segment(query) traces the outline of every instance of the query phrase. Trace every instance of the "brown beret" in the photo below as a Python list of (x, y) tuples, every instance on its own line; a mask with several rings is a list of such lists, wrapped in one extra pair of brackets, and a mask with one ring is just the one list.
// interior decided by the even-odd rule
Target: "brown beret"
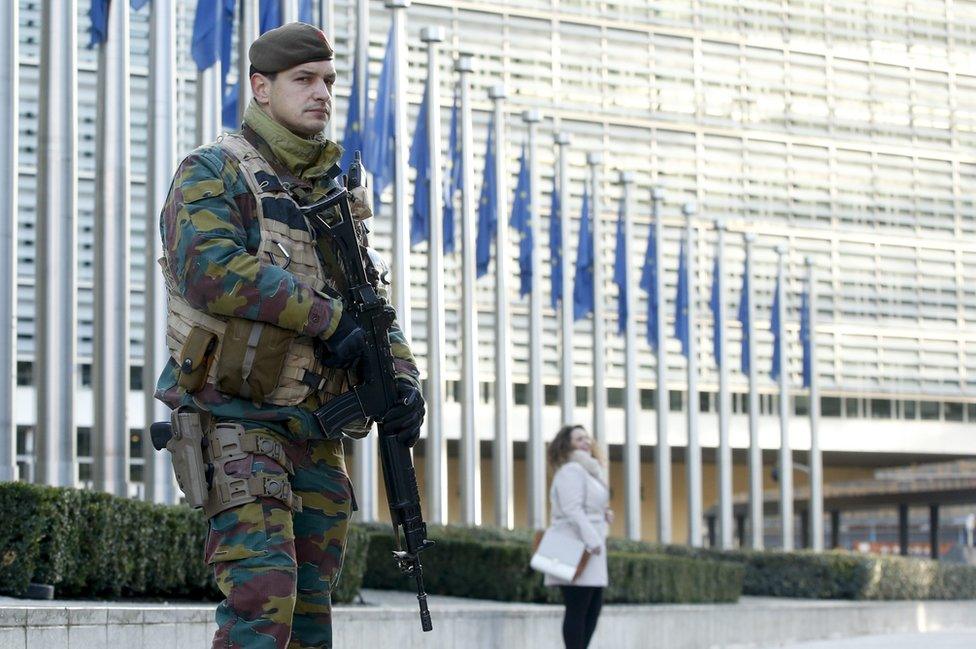
[(308, 62), (334, 59), (334, 49), (325, 33), (316, 27), (305, 23), (295, 22), (267, 31), (252, 43), (249, 49), (249, 60), (253, 71), (264, 73), (276, 73)]

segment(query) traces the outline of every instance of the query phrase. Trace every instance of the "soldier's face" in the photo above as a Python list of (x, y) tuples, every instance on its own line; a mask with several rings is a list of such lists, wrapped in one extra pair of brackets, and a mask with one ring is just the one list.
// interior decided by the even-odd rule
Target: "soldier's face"
[(260, 74), (252, 75), (252, 89), (256, 101), (272, 118), (300, 136), (309, 137), (321, 132), (331, 117), (333, 96), (333, 86), (336, 80), (336, 69), (333, 61), (317, 61), (305, 63), (281, 72), (272, 80)]

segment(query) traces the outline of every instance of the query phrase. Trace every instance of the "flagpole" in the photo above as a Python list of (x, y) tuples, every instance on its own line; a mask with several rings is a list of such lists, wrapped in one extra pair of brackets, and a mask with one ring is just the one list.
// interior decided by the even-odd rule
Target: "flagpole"
[[(334, 45), (336, 41), (335, 24), (335, 13), (334, 0), (319, 0), (318, 5), (318, 27), (324, 31), (328, 36), (330, 40)], [(337, 135), (336, 119), (330, 119), (326, 128), (326, 138), (332, 141), (337, 141), (338, 133)], [(333, 97), (333, 116), (335, 111), (335, 97)]]
[(77, 283), (76, 271), (77, 187), (77, 46), (76, 1), (47, 0), (42, 4), (40, 68), (37, 199), (36, 282), (36, 422), (35, 443), (36, 459), (35, 482), (51, 486), (76, 486), (78, 477), (75, 410)]
[(430, 234), (428, 243), (427, 330), (428, 345), (427, 372), (427, 408), (425, 445), (427, 514), (429, 522), (443, 524), (448, 522), (447, 450), (444, 435), (444, 389), (443, 370), (445, 359), (443, 344), (445, 337), (444, 313), (443, 236), (441, 178), (440, 87), (437, 45), (445, 39), (445, 30), (439, 26), (422, 28), (421, 39), (427, 46), (427, 125), (429, 156), (429, 220)]
[(749, 421), (749, 496), (750, 548), (760, 550), (764, 548), (763, 499), (763, 479), (762, 452), (759, 436), (759, 421), (760, 411), (756, 357), (755, 311), (755, 277), (753, 263), (753, 252), (756, 235), (752, 232), (744, 234), (746, 260), (745, 266), (747, 294), (740, 298), (747, 301), (747, 329), (743, 334), (749, 342), (748, 351), (748, 371), (749, 394), (748, 399)]
[[(561, 300), (561, 340), (562, 344), (561, 375), (561, 425), (573, 424), (575, 400), (573, 357), (574, 326), (572, 302), (573, 288), (573, 278), (567, 255), (563, 253), (561, 268), (562, 291)], [(569, 194), (568, 159), (568, 149), (571, 143), (571, 136), (565, 132), (558, 132), (554, 140), (558, 148), (559, 182), (558, 190), (560, 208), (562, 212), (560, 222), (562, 247), (564, 251), (568, 250), (568, 245), (571, 235), (570, 220), (568, 216)]]
[(781, 434), (779, 458), (780, 508), (782, 531), (782, 550), (787, 551), (794, 549), (793, 526), (793, 505), (792, 456), (789, 432), (789, 382), (788, 351), (785, 330), (786, 306), (785, 301), (786, 263), (787, 247), (781, 244), (776, 249), (778, 256), (778, 273), (777, 290), (779, 331), (778, 342), (780, 363), (779, 374), (779, 409)]
[(718, 283), (718, 311), (719, 325), (716, 330), (719, 340), (719, 411), (718, 470), (719, 513), (720, 531), (720, 549), (731, 549), (733, 544), (732, 483), (732, 461), (729, 435), (730, 405), (728, 381), (726, 306), (726, 283), (723, 269), (726, 225), (721, 220), (717, 220), (715, 226), (717, 237), (718, 276), (712, 280)]
[(473, 58), (469, 55), (460, 55), (455, 64), (455, 70), (458, 74), (460, 87), (462, 184), (461, 192), (462, 226), (462, 418), (461, 462), (462, 466), (462, 519), (466, 525), (480, 525), (482, 520), (480, 482), (480, 448), (477, 434), (480, 397), (479, 393), (478, 348), (478, 319), (477, 296), (475, 281), (476, 265), (476, 248), (475, 241), (476, 227), (474, 209), (475, 200), (472, 173), (473, 162), (470, 93), (470, 74), (473, 70)]
[(494, 119), (496, 205), (495, 310), (495, 335), (496, 339), (495, 378), (495, 438), (493, 452), (496, 523), (499, 527), (509, 529), (514, 527), (514, 504), (512, 484), (513, 464), (512, 446), (509, 435), (509, 412), (512, 398), (510, 360), (511, 348), (509, 334), (509, 243), (510, 231), (507, 221), (501, 217), (501, 206), (506, 204), (506, 181), (505, 116), (503, 103), (506, 97), (505, 88), (499, 84), (489, 88), (489, 96), (493, 103)]
[(216, 138), (222, 130), (222, 81), (221, 70), (223, 64), (218, 56), (216, 61), (208, 68), (197, 72), (196, 94), (195, 129), (196, 141), (198, 145), (207, 144)]
[(666, 323), (665, 300), (663, 296), (664, 284), (662, 257), (664, 244), (664, 232), (660, 206), (665, 197), (663, 189), (655, 187), (652, 191), (652, 205), (656, 246), (655, 263), (655, 298), (658, 304), (655, 313), (657, 319), (656, 364), (657, 390), (657, 443), (655, 449), (657, 529), (658, 542), (664, 544), (670, 543), (672, 538), (671, 493), (671, 454), (667, 428), (670, 403), (667, 379)]
[(638, 388), (637, 334), (634, 314), (636, 313), (636, 286), (631, 262), (634, 256), (633, 251), (635, 236), (633, 219), (631, 217), (631, 193), (634, 177), (631, 172), (620, 172), (619, 181), (622, 186), (622, 212), (624, 220), (624, 227), (626, 306), (627, 319), (625, 326), (625, 436), (624, 459), (626, 515), (626, 529), (627, 537), (632, 540), (641, 540), (640, 481), (640, 447), (638, 435), (638, 421), (640, 417), (640, 408)]
[[(528, 516), (530, 528), (540, 529), (545, 526), (546, 517), (544, 440), (542, 426), (544, 399), (542, 379), (542, 285), (541, 281), (542, 229), (538, 200), (537, 125), (541, 120), (538, 110), (526, 110), (521, 114), (528, 132), (528, 155), (530, 184), (529, 201), (530, 226), (532, 238), (531, 263), (529, 381), (530, 423), (527, 449), (529, 498)], [(504, 228), (500, 222), (499, 229)]]
[(593, 285), (594, 297), (593, 320), (593, 354), (592, 358), (593, 390), (593, 435), (596, 443), (605, 453), (609, 453), (606, 432), (606, 414), (607, 402), (604, 372), (606, 368), (605, 351), (606, 328), (605, 319), (605, 296), (603, 256), (603, 230), (601, 219), (600, 167), (603, 161), (600, 152), (591, 152), (586, 155), (590, 173), (592, 209), (593, 257)]
[(0, 254), (8, 279), (0, 285), (0, 482), (18, 480), (16, 422), (13, 415), (16, 384), (17, 273), (18, 197), (19, 49), (19, 2), (8, 2), (0, 14), (4, 22), (0, 29), (0, 54), (4, 58), (0, 75), (0, 123), (5, 124), (0, 134), (0, 176), (3, 180), (3, 208), (0, 212)]
[(697, 209), (695, 202), (685, 202), (682, 207), (682, 212), (685, 217), (686, 239), (686, 282), (688, 294), (687, 309), (688, 332), (686, 345), (687, 351), (687, 389), (689, 405), (687, 409), (687, 446), (686, 473), (688, 484), (688, 524), (689, 544), (693, 547), (700, 547), (702, 542), (702, 472), (699, 430), (697, 333), (696, 329), (697, 315), (697, 295), (695, 286), (696, 264), (694, 219)]
[(157, 259), (163, 254), (158, 223), (158, 215), (164, 203), (177, 157), (176, 98), (176, 78), (174, 72), (176, 57), (176, 8), (173, 3), (151, 2), (150, 7), (150, 53), (148, 143), (148, 162), (146, 228), (145, 326), (143, 376), (144, 422), (143, 445), (145, 500), (171, 504), (177, 502), (177, 492), (168, 454), (156, 451), (150, 443), (147, 433), (154, 422), (168, 420), (170, 411), (168, 407), (154, 397), (154, 384), (170, 357), (166, 339), (167, 296), (162, 274)]
[(290, 23), (298, 21), (298, 8), (297, 4), (298, 0), (280, 0), (282, 25), (286, 25)]
[(811, 540), (810, 546), (815, 552), (824, 550), (823, 527), (823, 474), (822, 457), (819, 438), (820, 403), (816, 359), (816, 281), (814, 264), (812, 257), (806, 257), (805, 262), (808, 271), (807, 332), (808, 340), (806, 344), (809, 355), (809, 411), (811, 435), (810, 466), (810, 482), (811, 486), (809, 511)]
[(250, 74), (249, 50), (250, 46), (260, 35), (260, 25), (259, 0), (241, 0), (241, 10), (239, 18), (238, 41), (238, 58), (237, 62), (239, 91), (238, 98), (238, 122), (242, 123), (245, 110), (252, 97), (251, 88), (249, 80)]
[(397, 313), (398, 323), (407, 341), (411, 340), (410, 267), (410, 243), (406, 196), (407, 186), (407, 154), (409, 146), (406, 140), (406, 68), (407, 64), (405, 11), (411, 4), (411, 0), (387, 0), (384, 6), (392, 11), (393, 30), (395, 42), (394, 112), (394, 211), (392, 260), (393, 264), (393, 300)]

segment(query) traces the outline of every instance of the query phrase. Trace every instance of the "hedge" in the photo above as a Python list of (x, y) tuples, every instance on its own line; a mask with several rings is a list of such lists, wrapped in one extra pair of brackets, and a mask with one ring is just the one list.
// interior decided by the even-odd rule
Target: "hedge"
[[(534, 602), (561, 602), (559, 589), (544, 587), (542, 575), (528, 567), (531, 556), (531, 533), (525, 530), (510, 532), (493, 528), (468, 528), (429, 525), (427, 532), (436, 545), (422, 555), (427, 593), (507, 601)], [(609, 586), (605, 596), (606, 602), (625, 603), (692, 602), (735, 602), (741, 594), (744, 568), (733, 563), (708, 560), (695, 561), (658, 554), (612, 552), (608, 556)], [(413, 590), (413, 580), (403, 576), (392, 561), (393, 539), (388, 526), (371, 525), (372, 534), (363, 586), (371, 588)]]
[[(127, 596), (218, 600), (222, 597), (203, 558), (208, 525), (201, 511), (182, 506), (157, 505), (85, 490), (45, 487), (22, 483), (1, 483), (0, 488), (0, 517), (5, 523), (0, 529), (0, 593), (22, 596), (31, 582), (53, 584), (59, 597), (114, 597)], [(368, 532), (353, 524), (350, 529), (344, 566), (333, 595), (333, 601), (351, 601), (359, 591), (367, 552)]]

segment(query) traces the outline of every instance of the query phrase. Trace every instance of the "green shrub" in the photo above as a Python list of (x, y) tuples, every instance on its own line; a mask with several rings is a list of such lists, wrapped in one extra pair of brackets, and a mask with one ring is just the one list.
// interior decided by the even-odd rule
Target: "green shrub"
[(351, 602), (357, 595), (361, 587), (366, 566), (370, 533), (364, 528), (358, 525), (352, 524), (348, 529), (346, 548), (341, 571), (338, 580), (332, 592), (332, 602)]

